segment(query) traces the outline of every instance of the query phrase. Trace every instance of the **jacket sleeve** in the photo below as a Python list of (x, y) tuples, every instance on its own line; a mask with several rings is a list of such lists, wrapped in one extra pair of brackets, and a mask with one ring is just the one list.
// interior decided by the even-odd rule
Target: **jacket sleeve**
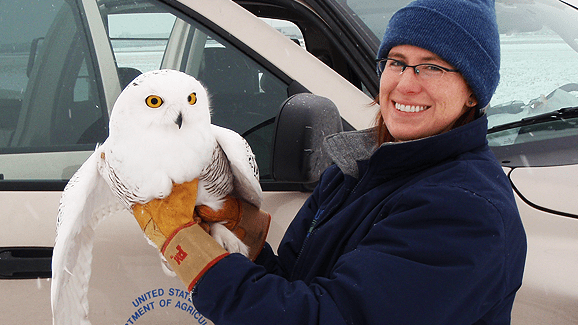
[[(219, 325), (226, 324), (474, 324), (499, 303), (505, 303), (507, 308), (511, 307), (514, 292), (505, 281), (506, 277), (504, 242), (506, 235), (501, 214), (491, 202), (467, 190), (450, 186), (430, 186), (400, 194), (395, 203), (382, 211), (386, 216), (376, 222), (355, 250), (340, 256), (329, 277), (315, 279), (308, 285), (302, 281), (289, 281), (284, 277), (268, 273), (266, 268), (251, 262), (236, 253), (226, 257), (209, 270), (193, 292), (193, 302), (199, 311)], [(509, 312), (504, 320), (489, 320), (495, 324), (509, 323)]]
[(261, 265), (266, 268), (267, 272), (288, 278), (302, 246), (307, 232), (307, 228), (310, 226), (316, 210), (316, 200), (314, 195), (310, 196), (297, 215), (289, 226), (279, 246), (278, 250), (279, 256), (274, 253), (270, 245), (266, 243), (261, 252), (255, 261), (256, 264)]
[(319, 208), (319, 202), (323, 202), (327, 196), (321, 188), (332, 187), (323, 183), (337, 179), (337, 183), (341, 181), (343, 177), (336, 177), (336, 174), (340, 174), (339, 170), (334, 167), (330, 167), (323, 173), (320, 184), (323, 184), (315, 188), (312, 194), (306, 201), (288, 227), (278, 248), (278, 256), (274, 253), (270, 245), (267, 243), (255, 261), (256, 264), (264, 266), (269, 273), (275, 274), (283, 277), (288, 278), (301, 249), (309, 228)]

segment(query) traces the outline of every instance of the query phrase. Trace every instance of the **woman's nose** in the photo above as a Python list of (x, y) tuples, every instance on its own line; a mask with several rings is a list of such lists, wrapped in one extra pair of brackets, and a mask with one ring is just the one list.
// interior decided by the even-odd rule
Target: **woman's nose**
[(406, 69), (400, 74), (398, 82), (396, 87), (398, 91), (405, 93), (415, 93), (420, 91), (422, 86), (418, 76), (415, 72), (414, 68), (410, 67), (406, 67)]

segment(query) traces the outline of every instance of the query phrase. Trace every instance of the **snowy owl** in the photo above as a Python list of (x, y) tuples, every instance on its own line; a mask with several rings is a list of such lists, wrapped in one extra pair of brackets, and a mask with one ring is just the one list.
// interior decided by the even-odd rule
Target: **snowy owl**
[[(204, 205), (216, 210), (222, 207), (225, 195), (232, 193), (259, 208), (262, 200), (262, 194), (258, 179), (258, 170), (252, 151), (244, 139), (235, 132), (211, 124), (209, 102), (206, 90), (196, 79), (182, 72), (171, 70), (158, 70), (142, 74), (129, 84), (118, 97), (110, 117), (109, 136), (86, 161), (70, 180), (62, 195), (58, 212), (57, 233), (53, 256), (51, 297), (54, 323), (89, 324), (87, 291), (90, 277), (94, 231), (99, 222), (107, 216), (123, 209), (131, 210), (135, 204), (144, 204), (154, 199), (163, 199), (170, 195), (173, 185), (186, 183), (198, 178), (198, 188), (197, 205)], [(211, 235), (230, 252), (248, 253), (247, 248), (232, 232), (219, 223), (213, 223), (211, 227)]]

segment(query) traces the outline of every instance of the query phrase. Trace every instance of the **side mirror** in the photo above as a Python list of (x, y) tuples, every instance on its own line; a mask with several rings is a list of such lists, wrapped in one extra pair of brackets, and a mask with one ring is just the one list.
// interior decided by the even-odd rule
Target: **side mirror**
[(323, 148), (323, 140), (326, 136), (343, 131), (343, 124), (338, 109), (332, 101), (323, 97), (307, 93), (301, 93), (290, 97), (283, 103), (275, 121), (275, 133), (273, 143), (273, 150), (271, 171), (274, 179), (281, 182), (305, 183), (313, 183), (318, 181), (322, 172), (331, 165), (331, 160)]

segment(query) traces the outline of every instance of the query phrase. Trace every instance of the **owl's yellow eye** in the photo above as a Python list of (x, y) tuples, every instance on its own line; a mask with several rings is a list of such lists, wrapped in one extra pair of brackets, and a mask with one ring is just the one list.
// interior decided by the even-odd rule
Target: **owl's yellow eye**
[(163, 102), (162, 98), (156, 95), (151, 95), (147, 97), (145, 101), (147, 106), (151, 107), (152, 108), (156, 108), (160, 107), (163, 103)]
[(197, 101), (196, 93), (194, 92), (190, 94), (187, 99), (190, 105), (194, 105)]

